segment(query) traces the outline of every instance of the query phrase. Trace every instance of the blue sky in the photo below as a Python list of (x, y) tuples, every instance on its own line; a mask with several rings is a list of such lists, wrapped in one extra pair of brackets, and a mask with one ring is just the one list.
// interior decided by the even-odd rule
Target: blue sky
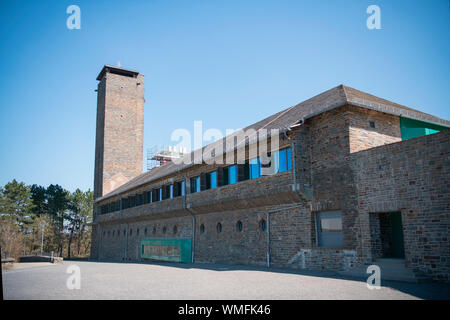
[[(177, 128), (193, 129), (193, 120), (202, 120), (204, 128), (235, 129), (248, 125), (342, 83), (355, 88), (446, 119), (450, 119), (450, 9), (448, 0), (418, 1), (352, 1), (348, 0), (294, 1), (224, 1), (166, 1), (2, 1), (0, 7), (0, 113), (0, 186), (15, 178), (28, 184), (48, 185), (57, 183), (70, 190), (93, 188), (97, 75), (103, 65), (121, 63), (122, 67), (138, 70), (146, 76), (145, 93), (144, 151), (154, 145), (170, 145), (170, 134)], [(366, 26), (366, 7), (376, 3), (381, 9), (381, 30), (369, 30)], [(66, 29), (66, 7), (76, 3), (81, 9), (81, 30)]]

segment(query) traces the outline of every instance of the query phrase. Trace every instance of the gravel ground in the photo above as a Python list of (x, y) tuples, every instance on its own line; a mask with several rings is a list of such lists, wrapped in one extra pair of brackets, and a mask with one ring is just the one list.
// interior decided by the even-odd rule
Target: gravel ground
[[(267, 299), (367, 299), (371, 300), (384, 299), (450, 299), (450, 285), (434, 283), (417, 284), (396, 282), (384, 282), (379, 290), (369, 290), (364, 281), (334, 275), (330, 273), (307, 272), (283, 269), (269, 269), (252, 267), (209, 264), (130, 263), (71, 261), (65, 261), (61, 264), (33, 264), (23, 265), (3, 272), (3, 291), (5, 299), (176, 299), (200, 299), (204, 300), (215, 299), (246, 299), (250, 300)], [(81, 288), (69, 290), (66, 283), (71, 274), (67, 273), (67, 268), (71, 265), (76, 265), (80, 268), (81, 278)]]

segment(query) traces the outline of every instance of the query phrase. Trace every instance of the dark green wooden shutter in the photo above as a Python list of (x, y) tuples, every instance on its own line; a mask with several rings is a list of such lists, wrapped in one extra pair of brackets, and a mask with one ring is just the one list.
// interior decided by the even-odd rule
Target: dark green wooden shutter
[(206, 190), (207, 186), (207, 175), (204, 173), (203, 172), (200, 176), (200, 189), (201, 191)]
[(217, 186), (223, 186), (224, 184), (224, 169), (225, 168), (221, 167), (217, 169)]

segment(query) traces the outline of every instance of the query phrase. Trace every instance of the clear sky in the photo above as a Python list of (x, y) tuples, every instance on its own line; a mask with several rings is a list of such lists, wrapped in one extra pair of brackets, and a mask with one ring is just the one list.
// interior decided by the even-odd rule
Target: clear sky
[[(0, 138), (0, 186), (15, 178), (28, 184), (48, 185), (57, 183), (70, 190), (93, 188), (96, 108), (96, 77), (104, 64), (116, 64), (120, 60), (122, 67), (138, 70), (146, 76), (145, 93), (144, 151), (154, 145), (169, 145), (171, 132), (179, 127), (193, 130), (193, 120), (203, 120), (203, 128), (236, 129), (251, 124), (341, 83), (445, 119), (450, 119), (450, 13), (449, 0), (415, 1), (350, 0), (290, 1), (213, 0), (79, 1), (4, 1), (0, 5)], [(66, 8), (74, 3), (81, 8), (81, 30), (68, 30)], [(368, 30), (366, 8), (374, 3), (381, 8), (381, 30)]]

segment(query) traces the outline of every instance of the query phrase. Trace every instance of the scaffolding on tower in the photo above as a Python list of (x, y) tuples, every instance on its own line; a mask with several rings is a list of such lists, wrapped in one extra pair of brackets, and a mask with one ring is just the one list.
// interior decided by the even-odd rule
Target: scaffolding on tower
[(149, 171), (156, 167), (159, 167), (173, 161), (175, 159), (181, 158), (186, 152), (186, 148), (184, 148), (173, 146), (169, 146), (167, 149), (163, 146), (159, 147), (156, 145), (147, 149), (147, 171)]

